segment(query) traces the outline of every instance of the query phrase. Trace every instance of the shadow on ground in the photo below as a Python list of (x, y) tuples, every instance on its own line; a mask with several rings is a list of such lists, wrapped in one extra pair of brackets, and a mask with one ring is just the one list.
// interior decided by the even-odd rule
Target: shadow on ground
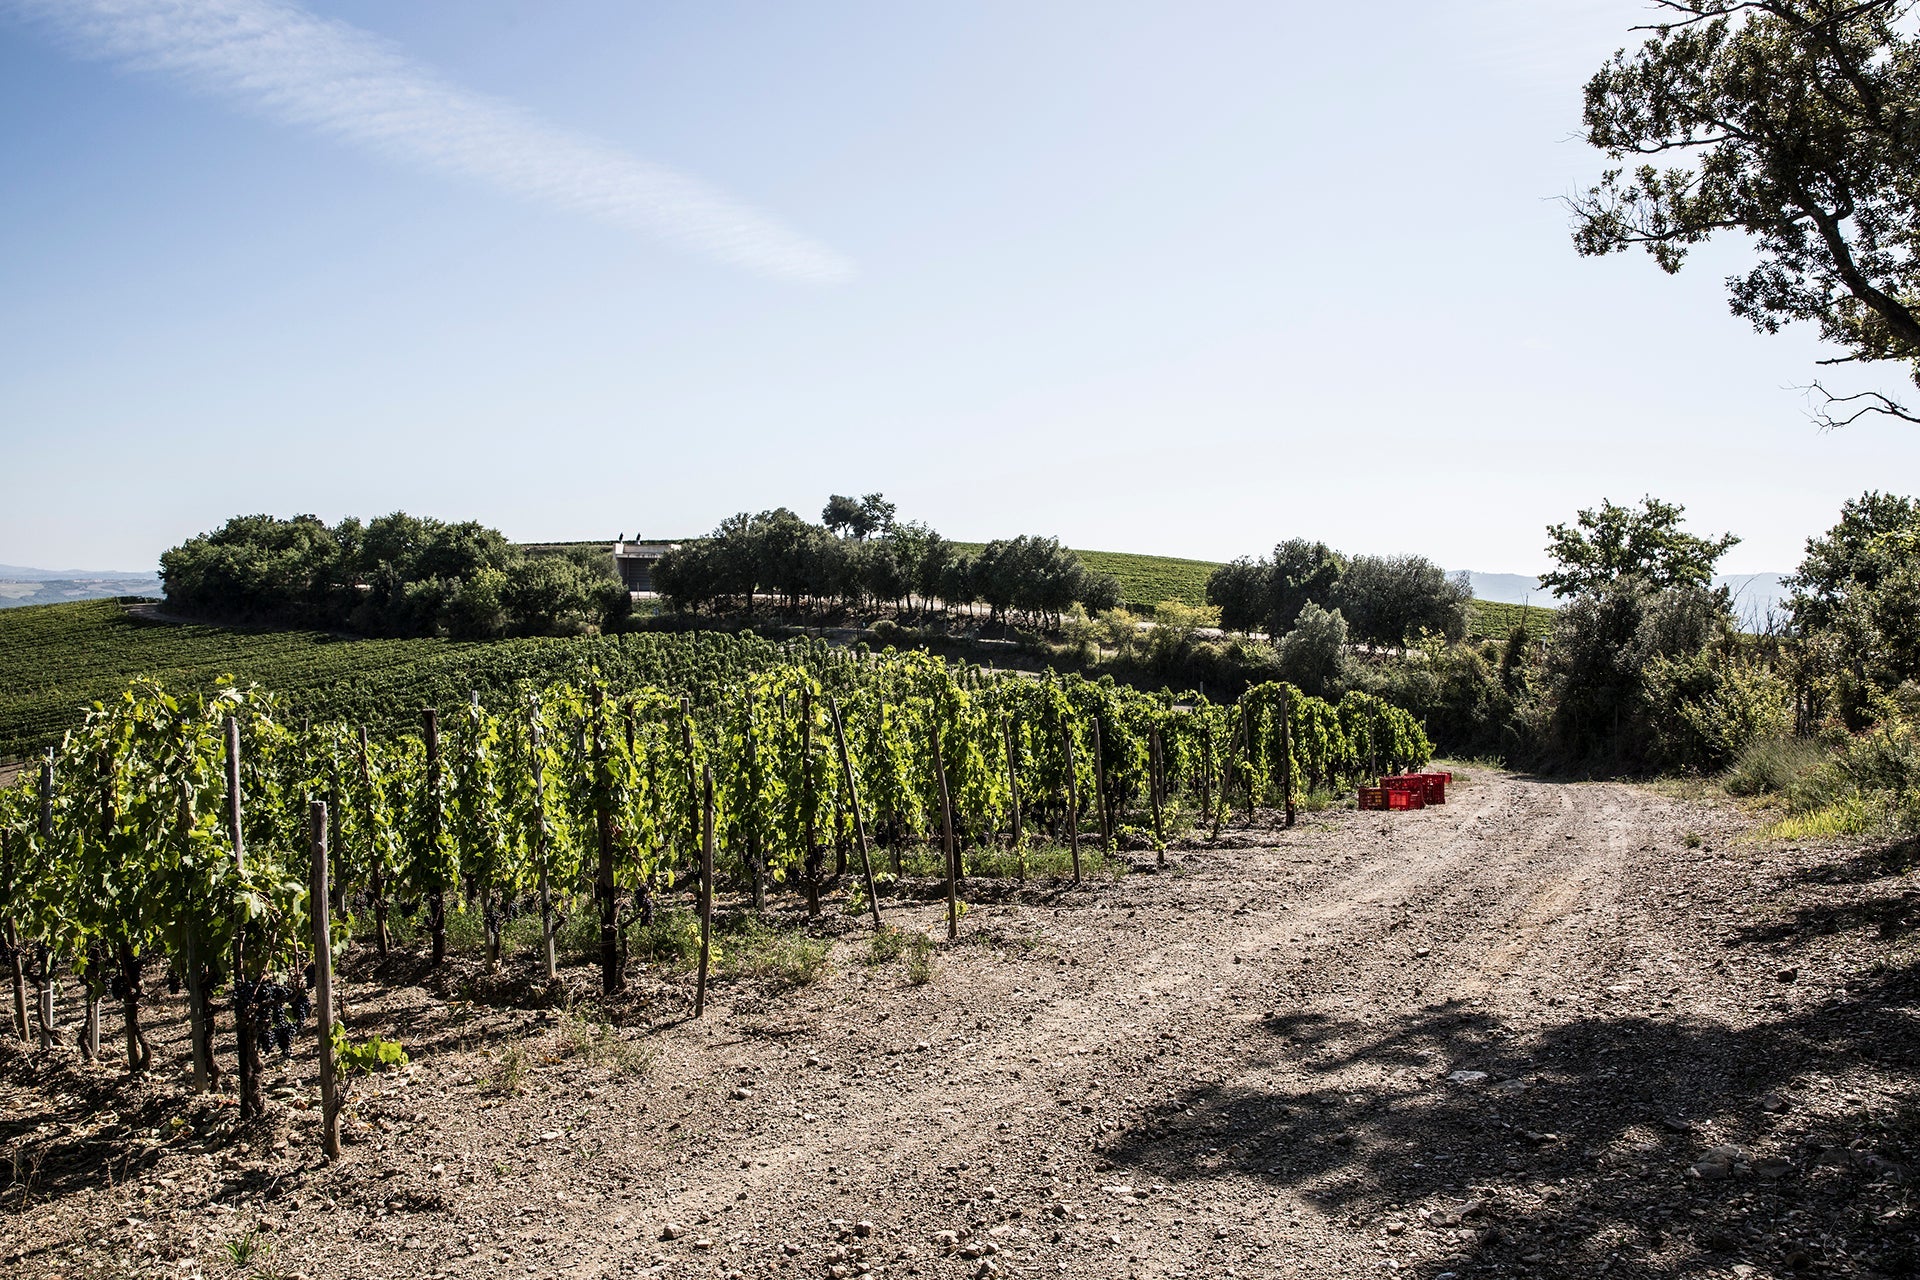
[[(1246, 1082), (1281, 1064), (1299, 1085), (1284, 1090), (1250, 1083), (1194, 1087), (1112, 1136), (1103, 1154), (1134, 1179), (1189, 1183), (1227, 1175), (1285, 1186), (1376, 1243), (1386, 1261), (1413, 1275), (1913, 1275), (1920, 1271), (1920, 1221), (1912, 1178), (1920, 1147), (1920, 968), (1886, 944), (1908, 927), (1912, 898), (1887, 887), (1853, 908), (1808, 908), (1751, 936), (1786, 945), (1848, 946), (1858, 958), (1882, 957), (1840, 992), (1733, 1027), (1644, 1010), (1518, 1029), (1473, 1005), (1436, 1005), (1384, 1025), (1310, 1014), (1269, 1016)], [(1856, 885), (1871, 878), (1850, 864), (1836, 872)], [(1877, 860), (1882, 876), (1902, 864)]]

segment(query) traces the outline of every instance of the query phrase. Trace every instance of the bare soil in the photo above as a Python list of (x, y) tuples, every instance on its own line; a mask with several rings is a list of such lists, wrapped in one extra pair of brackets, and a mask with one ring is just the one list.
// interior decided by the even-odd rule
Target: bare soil
[[(689, 1019), (689, 978), (639, 966), (607, 1032), (551, 1006), (521, 958), (502, 980), (357, 957), (344, 987), (353, 1035), (399, 1034), (414, 1066), (356, 1086), (345, 1160), (321, 1161), (304, 1058), (296, 1057), (268, 1120), (240, 1130), (229, 1100), (184, 1097), (179, 1029), (155, 1035), (161, 1068), (141, 1082), (53, 1053), (0, 1047), (0, 1155), (11, 1161), (0, 1247), (5, 1274), (348, 1277), (879, 1276), (1913, 1276), (1920, 994), (1913, 937), (1920, 899), (1912, 848), (1756, 843), (1739, 807), (1639, 786), (1548, 781), (1478, 770), (1441, 807), (1407, 815), (1328, 811), (1287, 832), (1258, 823), (1086, 887), (972, 885), (976, 902), (949, 945), (937, 902), (889, 902), (891, 920), (936, 938), (930, 977), (916, 984), (905, 956), (875, 963), (864, 919), (837, 913), (814, 929), (833, 946), (826, 976), (793, 991), (748, 978), (721, 986), (705, 1020)], [(254, 1242), (243, 1269), (228, 1244)]]

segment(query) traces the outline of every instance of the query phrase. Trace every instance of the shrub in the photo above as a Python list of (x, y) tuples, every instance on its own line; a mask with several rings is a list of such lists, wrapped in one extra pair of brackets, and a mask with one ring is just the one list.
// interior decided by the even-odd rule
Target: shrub
[(1344, 688), (1347, 659), (1348, 626), (1339, 609), (1327, 610), (1308, 602), (1300, 610), (1295, 627), (1277, 643), (1276, 649), (1279, 668), (1283, 678), (1310, 696), (1337, 699)]
[(1742, 796), (1783, 794), (1806, 776), (1826, 763), (1827, 753), (1819, 743), (1809, 739), (1789, 737), (1764, 737), (1749, 743), (1739, 754), (1724, 780), (1724, 787), (1732, 794)]

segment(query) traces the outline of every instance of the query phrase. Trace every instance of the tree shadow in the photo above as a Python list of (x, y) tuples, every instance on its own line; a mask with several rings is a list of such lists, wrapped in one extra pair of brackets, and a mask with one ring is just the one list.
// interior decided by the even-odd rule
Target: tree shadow
[[(1920, 1147), (1920, 1108), (1866, 1102), (1873, 1060), (1910, 1082), (1920, 1054), (1920, 980), (1908, 969), (1886, 969), (1848, 998), (1739, 1028), (1639, 1011), (1524, 1030), (1469, 1006), (1430, 1007), (1384, 1026), (1307, 1013), (1267, 1018), (1266, 1061), (1305, 1077), (1297, 1088), (1209, 1085), (1192, 1088), (1121, 1132), (1105, 1148), (1106, 1159), (1141, 1176), (1184, 1182), (1235, 1175), (1289, 1188), (1327, 1214), (1376, 1236), (1381, 1259), (1416, 1275), (1512, 1273), (1602, 1275), (1698, 1274), (1743, 1265), (1778, 1274), (1815, 1267), (1831, 1274), (1913, 1274), (1920, 1248), (1907, 1182)], [(1832, 1078), (1860, 1092), (1835, 1094)]]
[(1887, 843), (1879, 843), (1854, 851), (1851, 856), (1831, 861), (1815, 862), (1791, 876), (1792, 883), (1834, 885), (1861, 885), (1902, 875), (1920, 864), (1920, 839), (1908, 839)]

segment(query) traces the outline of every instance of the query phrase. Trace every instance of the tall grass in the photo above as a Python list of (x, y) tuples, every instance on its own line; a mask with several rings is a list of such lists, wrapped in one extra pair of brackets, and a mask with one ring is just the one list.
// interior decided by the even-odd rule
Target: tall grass
[(1920, 826), (1920, 736), (1909, 722), (1894, 720), (1861, 734), (1820, 741), (1809, 739), (1769, 739), (1755, 742), (1744, 750), (1721, 782), (1734, 795), (1778, 798), (1787, 815), (1759, 832), (1761, 838), (1814, 839), (1873, 835)]
[(1861, 797), (1851, 797), (1802, 813), (1791, 813), (1758, 832), (1761, 838), (1792, 840), (1833, 838), (1870, 835), (1886, 830), (1891, 824), (1892, 812), (1888, 804)]
[(1829, 751), (1814, 740), (1802, 738), (1769, 738), (1756, 741), (1743, 750), (1722, 781), (1726, 790), (1737, 796), (1782, 794), (1826, 763), (1829, 757)]

